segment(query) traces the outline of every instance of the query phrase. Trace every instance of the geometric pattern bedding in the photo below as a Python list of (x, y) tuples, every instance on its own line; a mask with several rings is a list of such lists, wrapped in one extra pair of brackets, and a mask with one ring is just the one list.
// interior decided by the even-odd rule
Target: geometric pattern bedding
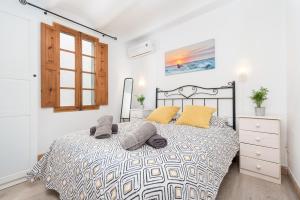
[(155, 199), (159, 200), (176, 199), (194, 199), (215, 200), (220, 185), (232, 161), (238, 150), (238, 136), (232, 128), (217, 128), (213, 127), (206, 129), (170, 124), (166, 125), (154, 124), (157, 128), (158, 133), (167, 138), (168, 146), (162, 149), (155, 149), (146, 145), (136, 151), (126, 151), (120, 146), (119, 137), (123, 137), (125, 132), (135, 129), (142, 122), (119, 123), (119, 133), (107, 139), (95, 139), (89, 136), (89, 131), (81, 131), (67, 135), (54, 141), (49, 150), (44, 156), (34, 167), (27, 177), (32, 181), (42, 180), (48, 189), (54, 189), (59, 193), (62, 200), (77, 199), (127, 199), (140, 200)]

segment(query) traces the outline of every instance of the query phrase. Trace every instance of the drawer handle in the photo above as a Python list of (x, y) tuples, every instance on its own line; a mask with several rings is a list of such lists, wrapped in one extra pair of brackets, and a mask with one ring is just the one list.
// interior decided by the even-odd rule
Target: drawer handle
[(262, 141), (261, 140), (260, 136), (259, 138), (258, 136), (255, 140), (258, 142)]
[(260, 152), (256, 152), (257, 157), (258, 156), (261, 156), (261, 153)]
[(257, 123), (256, 126), (256, 128), (260, 128), (260, 124)]
[(256, 165), (256, 167), (259, 171), (261, 169), (261, 165)]

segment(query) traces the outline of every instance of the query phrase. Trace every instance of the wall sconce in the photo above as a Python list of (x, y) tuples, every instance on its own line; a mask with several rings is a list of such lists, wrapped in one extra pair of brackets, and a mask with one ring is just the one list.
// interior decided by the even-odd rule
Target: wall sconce
[(145, 79), (143, 77), (139, 79), (141, 80), (138, 81), (138, 85), (140, 88), (144, 88), (145, 86)]
[(251, 67), (252, 65), (249, 60), (244, 58), (245, 59), (241, 59), (238, 63), (236, 72), (237, 74), (237, 79), (242, 82), (243, 82), (247, 81), (251, 72)]
[(239, 70), (238, 68), (237, 74), (239, 82), (240, 81), (247, 81), (249, 74), (249, 70), (246, 68), (240, 68)]

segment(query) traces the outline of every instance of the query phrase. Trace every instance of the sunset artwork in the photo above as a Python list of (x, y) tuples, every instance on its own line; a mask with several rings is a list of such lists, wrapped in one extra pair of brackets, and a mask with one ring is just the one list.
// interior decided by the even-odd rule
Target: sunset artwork
[(206, 41), (195, 44), (171, 51), (167, 52), (165, 55), (165, 75), (171, 75), (185, 73), (200, 71), (215, 69), (215, 40), (211, 39)]

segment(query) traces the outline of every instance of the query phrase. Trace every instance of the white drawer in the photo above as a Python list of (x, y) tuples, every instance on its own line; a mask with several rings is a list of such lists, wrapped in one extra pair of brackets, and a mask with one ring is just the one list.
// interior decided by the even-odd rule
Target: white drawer
[(137, 118), (130, 118), (130, 122), (139, 122), (144, 120), (145, 119)]
[(132, 110), (130, 113), (130, 117), (133, 118), (141, 118), (142, 120), (143, 116), (143, 111), (137, 110)]
[(280, 124), (279, 120), (275, 120), (259, 119), (244, 118), (240, 118), (239, 123), (239, 129), (254, 131), (264, 132), (273, 133), (279, 134), (280, 130)]
[(130, 113), (130, 117), (132, 118), (136, 118), (143, 119), (148, 117), (148, 115), (153, 111), (151, 110), (131, 110)]
[(259, 159), (276, 163), (280, 163), (280, 154), (279, 149), (276, 149), (252, 145), (241, 143), (240, 146), (240, 155)]
[(275, 163), (268, 162), (256, 159), (255, 159), (242, 156), (240, 158), (240, 165), (241, 169), (245, 169), (254, 172), (269, 176), (276, 178), (280, 178), (280, 165)]
[(239, 130), (239, 139), (241, 143), (244, 143), (258, 145), (262, 146), (275, 148), (279, 148), (279, 135), (266, 133), (256, 132), (251, 131)]

